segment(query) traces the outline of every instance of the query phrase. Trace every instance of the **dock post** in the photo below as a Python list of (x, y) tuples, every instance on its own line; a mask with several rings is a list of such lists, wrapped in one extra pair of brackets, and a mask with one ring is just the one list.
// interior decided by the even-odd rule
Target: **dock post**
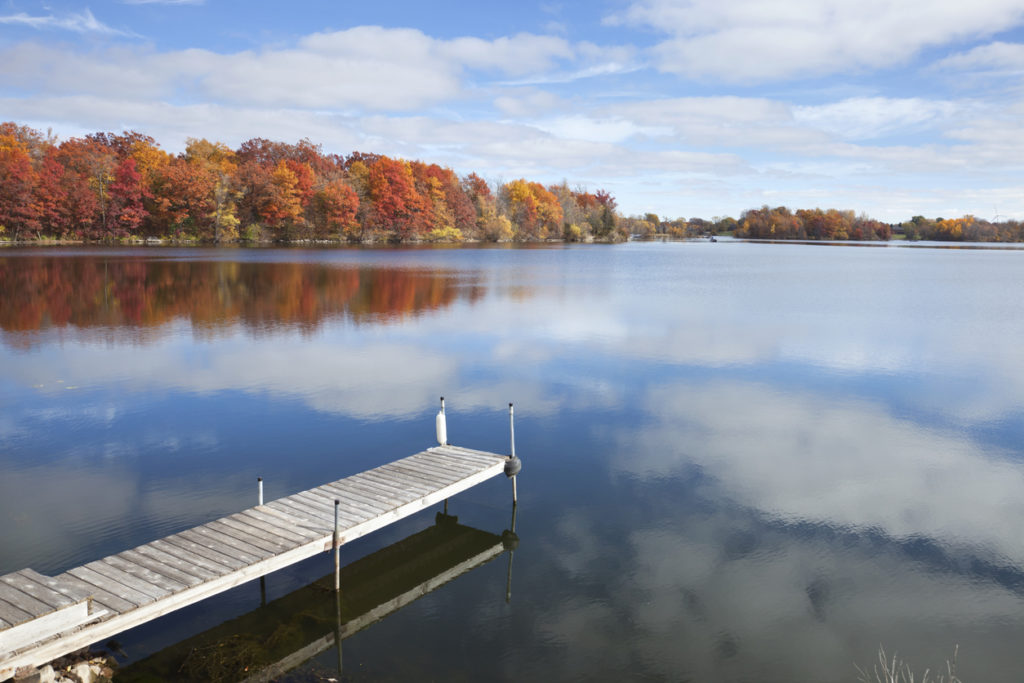
[(502, 535), (502, 540), (504, 547), (509, 553), (509, 559), (507, 571), (506, 592), (506, 603), (511, 603), (511, 597), (512, 567), (514, 552), (518, 547), (519, 543), (519, 536), (515, 533), (516, 523), (517, 507), (514, 502), (512, 513), (511, 526), (510, 530), (506, 530)]
[(336, 591), (336, 611), (335, 638), (337, 650), (337, 664), (339, 680), (342, 680), (343, 669), (342, 648), (342, 620), (341, 599), (340, 592)]
[(334, 514), (334, 526), (332, 546), (334, 553), (334, 588), (337, 593), (340, 589), (340, 556), (339, 533), (339, 510), (340, 500), (335, 499)]
[(262, 477), (258, 477), (258, 505), (261, 506), (264, 504), (263, 483)]
[(516, 476), (521, 470), (521, 461), (515, 456), (514, 423), (514, 408), (513, 403), (509, 402), (509, 413), (511, 452), (505, 463), (504, 470), (506, 476), (512, 480), (513, 488), (513, 506), (517, 506), (517, 487)]

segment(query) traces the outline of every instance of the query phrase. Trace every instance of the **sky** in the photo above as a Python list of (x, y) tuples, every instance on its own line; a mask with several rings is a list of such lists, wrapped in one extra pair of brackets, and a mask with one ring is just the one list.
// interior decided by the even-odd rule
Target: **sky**
[(579, 2), (466, 3), (452, 0), (367, 2), (293, 0), (287, 3), (193, 0), (52, 1), (0, 0), (0, 117), (66, 138), (102, 131), (134, 130), (150, 135), (167, 151), (180, 152), (190, 136), (237, 145), (253, 136), (294, 143), (306, 137), (330, 153), (372, 152), (432, 162), (497, 183), (522, 178), (612, 192), (625, 215), (655, 212), (664, 219), (733, 216), (760, 205), (849, 209), (886, 221), (970, 214), (991, 220), (1024, 219), (1024, 0), (594, 0)]

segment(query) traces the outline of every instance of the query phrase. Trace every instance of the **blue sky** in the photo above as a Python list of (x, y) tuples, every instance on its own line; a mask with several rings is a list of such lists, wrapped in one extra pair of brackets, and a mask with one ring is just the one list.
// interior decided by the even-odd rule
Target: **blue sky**
[(1024, 0), (634, 0), (496, 3), (432, 2), (249, 2), (146, 0), (80, 3), (0, 0), (0, 118), (47, 129), (64, 138), (101, 130), (132, 129), (152, 135), (168, 151), (180, 151), (187, 137), (206, 137), (235, 146), (253, 136), (293, 142), (307, 137), (332, 152), (370, 151), (435, 162), (497, 182), (520, 177), (611, 190), (625, 214), (652, 211), (669, 218), (733, 215), (761, 204), (850, 209), (886, 220), (905, 220), (914, 214), (1024, 219)]

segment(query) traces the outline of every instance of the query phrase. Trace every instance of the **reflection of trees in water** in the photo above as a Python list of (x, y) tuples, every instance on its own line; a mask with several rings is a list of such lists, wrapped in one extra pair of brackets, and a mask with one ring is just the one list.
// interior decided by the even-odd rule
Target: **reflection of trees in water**
[[(14, 257), (0, 260), (0, 289), (4, 294), (4, 304), (0, 309), (0, 328), (6, 332), (28, 332), (59, 328), (129, 330), (127, 337), (146, 338), (136, 332), (182, 319), (208, 334), (239, 322), (254, 331), (265, 332), (284, 325), (313, 330), (329, 317), (344, 316), (356, 322), (383, 322), (445, 307), (460, 298), (475, 300), (483, 295), (483, 286), (454, 271), (424, 270), (299, 263), (254, 263), (211, 261), (170, 261), (121, 258)], [(28, 345), (32, 342), (7, 340), (9, 344)]]

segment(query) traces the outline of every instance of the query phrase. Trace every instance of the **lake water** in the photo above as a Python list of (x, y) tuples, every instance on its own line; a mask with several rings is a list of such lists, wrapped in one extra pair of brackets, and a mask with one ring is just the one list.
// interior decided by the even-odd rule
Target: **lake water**
[[(449, 438), (456, 445), (508, 452), (507, 403), (516, 402), (516, 453), (523, 459), (516, 524), (519, 545), (343, 641), (344, 671), (350, 680), (553, 680), (852, 681), (883, 644), (921, 672), (943, 666), (958, 645), (960, 675), (966, 682), (1019, 678), (1024, 627), (1024, 250), (788, 245), (724, 242), (602, 246), (384, 250), (45, 249), (0, 251), (0, 574), (29, 567), (50, 575), (255, 504), (257, 475), (272, 500), (432, 446), (438, 396), (447, 397)], [(237, 617), (283, 625), (293, 617), (267, 606), (255, 581), (118, 637), (126, 676), (149, 657)], [(511, 525), (511, 485), (500, 477), (452, 499), (449, 510), (462, 524), (497, 536)], [(342, 548), (342, 562), (351, 563), (434, 525), (433, 509)], [(265, 578), (266, 600), (273, 602), (332, 571), (325, 554)], [(337, 650), (329, 649), (287, 675), (293, 681), (337, 675)]]

